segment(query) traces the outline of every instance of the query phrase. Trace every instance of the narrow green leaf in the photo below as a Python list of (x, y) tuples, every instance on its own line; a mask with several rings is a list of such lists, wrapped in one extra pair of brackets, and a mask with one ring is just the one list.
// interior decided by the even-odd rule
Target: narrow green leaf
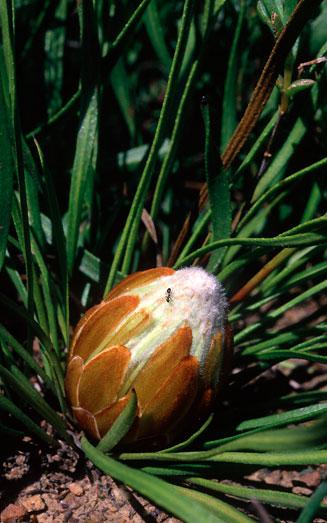
[[(260, 361), (268, 361), (272, 360), (281, 361), (291, 358), (296, 358), (300, 360), (322, 363), (323, 364), (327, 364), (327, 356), (322, 356), (301, 351), (293, 350), (285, 350), (273, 349), (270, 351), (265, 351), (260, 353), (256, 355), (256, 359)], [(327, 344), (320, 344), (311, 348), (314, 350), (323, 349), (327, 349)]]
[(298, 118), (287, 138), (262, 177), (257, 184), (251, 201), (254, 202), (264, 193), (264, 191), (271, 187), (281, 179), (292, 156), (296, 147), (298, 146), (305, 135), (307, 129), (301, 118)]
[[(260, 237), (263, 233), (266, 227), (268, 217), (271, 212), (276, 201), (276, 200), (270, 204), (263, 207), (258, 210), (258, 211), (249, 222), (245, 224), (245, 226), (235, 234), (233, 235), (237, 238), (241, 237), (245, 238), (256, 237)], [(227, 265), (234, 259), (238, 256), (241, 251), (240, 246), (235, 246), (229, 248), (226, 252), (223, 261), (223, 265)]]
[[(44, 304), (43, 298), (41, 295), (41, 291), (38, 280), (38, 276), (34, 262), (32, 264), (33, 286), (33, 298), (37, 316), (41, 328), (48, 336), (49, 332), (49, 327)], [(20, 274), (16, 271), (10, 268), (10, 259), (8, 255), (8, 261), (6, 267), (8, 274), (24, 304), (27, 311), (26, 313), (28, 318), (32, 318), (28, 310), (27, 297), (27, 293)], [(16, 197), (13, 198), (13, 219), (18, 237), (22, 243), (23, 238), (21, 219), (18, 203)], [(9, 242), (16, 248), (22, 251), (21, 244), (9, 235)]]
[[(29, 316), (28, 312), (0, 292), (0, 302), (10, 309), (14, 314), (28, 325), (33, 333), (40, 341), (41, 356), (44, 356), (43, 352), (45, 352), (45, 357), (43, 359), (44, 365), (46, 362), (51, 371), (45, 373), (47, 377), (47, 384), (58, 399), (62, 408), (62, 412), (66, 412), (67, 408), (65, 403), (64, 376), (61, 364), (54, 350), (50, 339), (42, 329), (39, 323)], [(5, 331), (4, 335), (9, 335), (8, 331)], [(14, 343), (14, 337), (10, 338)], [(48, 379), (50, 375), (52, 379)], [(33, 370), (38, 373), (36, 369)], [(44, 370), (40, 367), (41, 371)]]
[(322, 193), (317, 183), (315, 182), (312, 187), (311, 192), (308, 198), (307, 204), (304, 210), (301, 220), (301, 222), (306, 222), (304, 221), (310, 220), (316, 215), (320, 202), (322, 198)]
[(123, 57), (120, 57), (113, 68), (110, 75), (111, 85), (128, 129), (132, 142), (135, 141), (136, 128), (136, 124), (134, 116), (134, 111), (133, 96), (130, 90), (130, 85), (128, 81), (128, 74), (124, 62)]
[(94, 255), (86, 249), (85, 249), (80, 263), (79, 270), (85, 275), (92, 280), (98, 283), (104, 281), (105, 276), (106, 272), (106, 267), (101, 261), (101, 260)]
[(289, 17), (290, 17), (296, 6), (297, 2), (297, 0), (288, 0), (288, 1), (283, 3), (283, 9), (284, 21), (287, 21)]
[[(316, 514), (320, 513), (321, 503), (324, 497), (327, 496), (327, 481), (323, 481), (318, 487), (305, 506), (296, 522), (297, 523), (310, 523), (313, 519)], [(327, 518), (327, 512), (326, 515)]]
[(80, 97), (81, 93), (81, 88), (79, 87), (77, 91), (68, 101), (64, 106), (60, 109), (50, 118), (44, 123), (40, 125), (25, 135), (26, 140), (33, 138), (42, 132), (46, 128), (54, 124), (64, 116), (66, 116), (68, 111), (75, 106)]
[(24, 137), (22, 135), (22, 141), (24, 165), (26, 184), (27, 198), (29, 213), (29, 221), (30, 227), (42, 250), (44, 250), (46, 241), (44, 231), (42, 225), (40, 205), (40, 195), (42, 199), (42, 193), (40, 181), (40, 175), (38, 167), (37, 167), (29, 146), (25, 141)]
[[(41, 9), (39, 10), (37, 18), (31, 26), (31, 30), (30, 31), (22, 53), (21, 59), (26, 61), (26, 57), (30, 50), (34, 42), (36, 41), (42, 27), (47, 16), (48, 16), (51, 9), (51, 0), (45, 0), (42, 2)], [(18, 8), (20, 6), (16, 4)]]
[(74, 265), (81, 218), (84, 194), (92, 158), (93, 151), (97, 128), (98, 110), (98, 92), (95, 90), (90, 98), (86, 109), (82, 116), (78, 133), (76, 147), (69, 198), (67, 233), (67, 259), (69, 271), (71, 273)]
[(309, 259), (313, 259), (320, 252), (324, 250), (324, 247), (309, 247), (305, 249), (298, 250), (290, 257), (287, 263), (286, 267), (268, 276), (264, 282), (263, 280), (261, 287), (261, 291), (263, 294), (267, 294), (271, 292), (278, 287), (284, 283), (281, 283), (288, 280), (286, 279), (292, 280), (292, 273), (297, 274), (300, 267), (308, 262)]
[[(203, 449), (216, 449), (217, 454), (226, 450), (243, 450), (247, 449), (247, 444), (252, 445), (251, 440), (255, 446), (257, 441), (260, 441), (259, 446), (265, 450), (281, 450), (279, 446), (294, 439), (294, 446), (293, 450), (312, 446), (313, 442), (321, 444), (321, 440), (324, 436), (325, 426), (322, 424), (326, 422), (324, 414), (321, 420), (316, 421), (309, 425), (299, 426), (295, 428), (279, 429), (275, 427), (284, 427), (289, 424), (287, 420), (279, 420), (279, 422), (274, 421), (274, 426), (270, 428), (265, 425), (250, 429), (244, 433), (240, 433), (211, 441), (206, 441), (203, 445)], [(285, 396), (278, 398), (274, 401), (264, 403), (265, 408), (270, 408), (275, 409), (280, 407), (284, 408), (290, 404), (293, 405), (292, 401), (296, 406), (307, 403), (326, 400), (326, 395), (307, 392), (294, 395)], [(274, 435), (275, 432), (277, 436), (276, 441), (271, 443), (270, 435)], [(255, 437), (261, 433), (263, 434), (261, 439)], [(268, 447), (272, 444), (272, 448)], [(249, 450), (257, 450), (256, 448)]]
[(48, 114), (51, 118), (61, 108), (62, 104), (63, 70), (64, 66), (63, 62), (66, 43), (65, 39), (66, 35), (66, 25), (68, 0), (60, 0), (54, 13), (52, 23), (45, 32), (44, 39), (44, 49), (45, 55), (44, 72), (44, 76), (48, 101), (47, 108)]
[(295, 423), (295, 422), (304, 421), (314, 418), (326, 412), (327, 412), (327, 402), (297, 409), (282, 413), (255, 419), (243, 421), (237, 426), (237, 430), (240, 431), (247, 430), (259, 427), (273, 427), (277, 425)]
[(45, 180), (45, 191), (47, 198), (48, 206), (51, 222), (52, 241), (56, 250), (59, 263), (61, 278), (60, 280), (62, 293), (62, 298), (64, 306), (65, 330), (63, 333), (66, 344), (68, 345), (69, 341), (69, 300), (68, 277), (67, 262), (66, 243), (57, 195), (51, 174), (48, 169), (42, 152), (40, 147), (36, 140), (34, 140), (37, 148)]
[(94, 177), (94, 171), (93, 156), (97, 146), (96, 140), (98, 127), (99, 97), (99, 85), (98, 87), (100, 54), (93, 0), (85, 0), (79, 5), (80, 13), (82, 48), (82, 70), (81, 81), (82, 85), (81, 102), (81, 112), (75, 152), (69, 198), (67, 230), (67, 263), (70, 276), (74, 266), (82, 216), (82, 209), (89, 176)]
[(48, 268), (44, 260), (40, 249), (37, 243), (32, 236), (32, 246), (34, 253), (36, 261), (40, 270), (41, 276), (41, 282), (44, 298), (46, 308), (49, 327), (49, 332), (53, 345), (55, 351), (59, 355), (59, 343), (58, 334), (57, 315), (56, 306), (55, 293), (49, 272)]
[[(327, 430), (326, 415), (323, 418), (308, 425), (298, 425), (293, 428), (271, 429), (249, 434), (245, 434), (228, 442), (221, 444), (218, 448), (219, 452), (239, 450), (253, 450), (257, 452), (272, 451), (307, 449), (313, 448), (323, 444), (326, 440), (327, 434)], [(285, 419), (278, 419), (277, 424), (281, 425), (285, 423)], [(217, 442), (210, 442), (211, 445), (217, 444)]]
[(177, 489), (180, 494), (188, 497), (190, 501), (198, 501), (208, 508), (214, 518), (214, 521), (218, 523), (250, 523), (254, 521), (244, 514), (225, 502), (224, 502), (205, 493), (199, 492), (192, 489), (178, 486)]
[(290, 85), (286, 90), (287, 95), (291, 98), (297, 93), (302, 91), (311, 87), (315, 84), (315, 81), (310, 79), (298, 79), (300, 80), (296, 80), (290, 84)]
[(105, 452), (103, 453), (110, 451), (127, 433), (131, 427), (134, 420), (137, 412), (137, 408), (138, 404), (137, 397), (135, 390), (133, 389), (131, 393), (131, 396), (124, 410), (118, 417), (113, 426), (109, 429), (107, 433), (101, 440), (96, 447), (98, 451)]
[(1, 423), (0, 424), (0, 433), (4, 434), (6, 437), (13, 438), (23, 438), (25, 434), (24, 433), (23, 431), (20, 431), (7, 426)]
[(103, 71), (107, 71), (111, 69), (116, 62), (118, 58), (122, 55), (124, 48), (133, 34), (144, 13), (144, 12), (151, 0), (142, 0), (122, 29), (114, 41), (109, 47), (107, 54), (103, 58), (102, 63), (102, 67)]
[(327, 461), (327, 450), (323, 450), (309, 449), (305, 451), (302, 449), (297, 451), (275, 452), (256, 453), (254, 452), (227, 452), (213, 456), (209, 459), (215, 462), (232, 463), (236, 463), (248, 465), (257, 465), (266, 467), (285, 466), (308, 465), (319, 465)]
[(123, 460), (142, 461), (144, 460), (147, 461), (174, 462), (184, 463), (188, 462), (192, 462), (201, 460), (208, 460), (212, 457), (219, 453), (219, 447), (218, 447), (203, 451), (169, 452), (124, 452), (119, 455), (119, 459)]
[[(209, 106), (205, 101), (201, 106), (205, 129), (205, 168), (211, 213), (212, 227), (212, 238), (214, 242), (231, 237), (231, 220), (232, 216), (229, 189), (228, 176), (222, 165), (217, 145), (217, 133), (215, 133)], [(215, 249), (212, 253), (207, 268), (208, 272), (213, 272), (217, 270), (221, 259), (226, 249)]]
[(159, 452), (175, 452), (184, 448), (185, 448), (194, 442), (207, 428), (211, 423), (213, 419), (213, 414), (211, 414), (200, 428), (199, 430), (194, 433), (186, 440), (169, 448), (166, 448)]
[(0, 407), (7, 411), (13, 416), (21, 423), (31, 432), (37, 437), (42, 440), (48, 445), (58, 448), (60, 445), (55, 439), (50, 436), (35, 423), (20, 409), (12, 402), (10, 401), (4, 396), (0, 393)]
[(313, 233), (309, 233), (305, 234), (295, 234), (291, 236), (281, 236), (273, 238), (233, 238), (216, 241), (209, 244), (195, 251), (191, 254), (187, 256), (174, 265), (174, 269), (184, 265), (188, 265), (196, 258), (208, 252), (221, 247), (238, 245), (251, 246), (280, 247), (302, 247), (310, 245), (318, 245), (327, 243), (327, 239), (326, 235)]
[(49, 325), (44, 302), (44, 298), (41, 291), (41, 286), (39, 285), (38, 274), (35, 263), (33, 263), (33, 293), (35, 308), (37, 316), (38, 321), (42, 330), (48, 335), (50, 335), (49, 329)]
[(199, 239), (207, 229), (207, 225), (211, 218), (211, 210), (209, 210), (201, 219), (196, 225), (192, 234), (179, 256), (176, 261), (176, 265), (178, 265), (180, 261), (187, 256), (188, 256), (192, 248)]
[(187, 463), (183, 464), (179, 463), (170, 463), (169, 465), (159, 466), (145, 466), (141, 468), (141, 470), (150, 474), (168, 477), (171, 476), (186, 476), (200, 474), (212, 475), (215, 478), (217, 474), (217, 470), (213, 464), (209, 462), (204, 463)]
[(283, 145), (273, 159), (268, 168), (257, 184), (252, 198), (252, 202), (256, 201), (267, 189), (283, 178), (287, 166), (294, 153), (295, 149), (299, 146), (308, 129), (306, 122), (306, 114), (310, 107), (310, 113), (316, 110), (319, 91), (319, 81), (317, 81), (308, 94), (308, 103), (304, 104), (302, 114), (295, 122), (295, 123)]
[[(0, 272), (4, 262), (9, 228), (13, 193), (13, 183), (14, 167), (12, 155), (10, 120), (9, 109), (6, 103), (4, 91), (4, 81), (3, 74), (1, 74), (0, 81), (0, 156), (1, 160), (0, 169)], [(1, 53), (1, 62), (3, 62), (2, 57)]]
[(208, 33), (208, 29), (210, 29), (211, 24), (214, 11), (216, 4), (215, 0), (206, 0), (204, 3), (203, 13), (202, 17), (201, 30), (202, 36), (205, 37)]
[(222, 154), (227, 145), (237, 126), (237, 112), (236, 108), (237, 104), (237, 83), (239, 71), (238, 62), (238, 58), (240, 42), (240, 35), (244, 17), (246, 2), (243, 0), (241, 2), (234, 35), (229, 57), (222, 104), (221, 134), (220, 145), (220, 151)]
[[(223, 483), (195, 477), (185, 479), (193, 485), (199, 486), (208, 489), (226, 494), (226, 495), (238, 497), (242, 499), (252, 500), (254, 498), (263, 503), (267, 503), (279, 506), (294, 508), (303, 508), (307, 502), (307, 498), (298, 495), (285, 492), (278, 490), (259, 489), (252, 487), (246, 487), (230, 485)], [(317, 509), (319, 508), (321, 514), (327, 514), (327, 506), (319, 503)], [(304, 520), (300, 523), (308, 523), (312, 520)]]
[[(183, 13), (172, 63), (168, 78), (167, 86), (164, 100), (156, 130), (149, 155), (139, 184), (127, 222), (120, 241), (121, 246), (126, 240), (126, 249), (122, 265), (122, 272), (127, 273), (129, 272), (139, 228), (142, 213), (147, 190), (151, 181), (157, 161), (159, 148), (171, 118), (170, 114), (175, 104), (175, 97), (178, 96), (180, 71), (183, 64), (192, 25), (192, 20), (195, 4), (195, 0), (186, 0), (184, 4)], [(135, 205), (136, 217), (129, 223), (132, 213), (133, 205), (138, 203), (138, 207)], [(127, 224), (130, 228), (128, 240), (124, 234), (127, 230)], [(141, 197), (140, 201), (138, 202), (138, 191)], [(119, 251), (117, 250), (115, 258)], [(111, 274), (114, 274), (112, 269)]]
[(67, 426), (63, 419), (53, 410), (43, 398), (34, 388), (29, 381), (17, 367), (11, 366), (11, 372), (1, 365), (0, 366), (0, 374), (2, 377), (10, 386), (14, 390), (42, 417), (50, 423), (56, 430), (60, 436), (70, 444), (73, 442), (67, 431)]
[(147, 8), (145, 12), (144, 21), (145, 26), (151, 43), (159, 59), (160, 64), (161, 64), (166, 72), (169, 72), (171, 65), (172, 59), (168, 50), (165, 40), (162, 21), (161, 23), (157, 5), (157, 0), (152, 0)]
[(300, 233), (313, 232), (313, 233), (321, 231), (324, 232), (326, 231), (327, 221), (327, 212), (318, 218), (314, 218), (305, 222), (301, 223), (290, 229), (283, 232), (279, 235), (280, 237), (287, 236), (291, 234), (296, 234)]
[(14, 269), (10, 266), (10, 258), (8, 254), (6, 262), (5, 267), (5, 268), (17, 292), (17, 294), (24, 305), (27, 309), (27, 295), (26, 288), (23, 283), (20, 275), (18, 271)]
[[(303, 329), (293, 329), (289, 332), (271, 331), (266, 331), (265, 339), (266, 340), (251, 344), (251, 347), (243, 349), (242, 354), (243, 355), (249, 354), (248, 348), (251, 354), (254, 354), (264, 351), (267, 349), (275, 347), (282, 347), (286, 345), (292, 347), (294, 343), (295, 343), (307, 336), (311, 334), (307, 329)], [(255, 306), (252, 310), (256, 310), (258, 308)], [(309, 341), (309, 343), (312, 343), (312, 337)], [(323, 335), (322, 337), (319, 339), (323, 339)], [(313, 340), (317, 340), (314, 337)]]
[[(118, 167), (124, 170), (133, 171), (143, 163), (150, 149), (150, 145), (145, 144), (126, 150), (128, 151), (122, 151), (117, 154), (116, 160)], [(165, 156), (170, 146), (170, 141), (168, 138), (163, 141), (162, 145), (159, 150), (158, 155), (159, 160), (162, 160)]]
[(42, 378), (52, 391), (55, 395), (56, 393), (52, 382), (42, 368), (30, 354), (9, 332), (4, 326), (0, 324), (0, 337), (6, 342), (7, 342), (10, 347), (26, 362), (28, 366)]
[(249, 168), (251, 163), (259, 151), (264, 145), (271, 134), (279, 117), (279, 109), (273, 115), (255, 142), (237, 170), (232, 176), (232, 181), (235, 182), (245, 170)]

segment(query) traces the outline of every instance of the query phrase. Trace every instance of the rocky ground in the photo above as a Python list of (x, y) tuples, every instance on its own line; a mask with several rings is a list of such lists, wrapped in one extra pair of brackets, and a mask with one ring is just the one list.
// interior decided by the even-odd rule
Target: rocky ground
[(170, 517), (126, 487), (117, 483), (108, 476), (102, 474), (90, 462), (86, 461), (64, 444), (56, 453), (48, 453), (38, 448), (29, 438), (25, 438), (21, 450), (12, 450), (12, 454), (3, 461), (1, 479), (1, 523), (27, 522), (40, 523), (98, 523), (105, 522), (122, 523), (126, 522), (139, 523), (143, 522), (152, 523), (156, 522), (177, 523), (177, 519)]
[[(116, 482), (96, 469), (92, 463), (63, 443), (56, 452), (42, 447), (28, 436), (21, 441), (1, 439), (0, 454), (0, 505), (1, 523), (29, 522), (34, 523), (99, 523), (104, 522), (123, 523), (127, 522), (138, 523), (178, 523), (179, 520), (164, 512), (129, 488)], [(281, 394), (318, 390), (327, 392), (327, 365), (316, 363), (307, 363), (302, 360), (288, 360), (286, 364), (276, 365), (261, 375), (245, 383), (239, 378), (245, 373), (234, 367), (228, 394), (222, 399), (220, 416), (226, 421), (231, 411), (239, 412), (243, 416), (251, 418), (260, 415), (260, 401), (272, 400)], [(220, 481), (247, 486), (272, 489), (276, 488), (304, 496), (310, 497), (322, 480), (327, 477), (327, 463), (314, 467), (300, 467), (295, 470), (271, 469), (259, 469), (248, 475), (233, 473), (228, 477), (216, 478)], [(267, 523), (294, 523), (299, 515), (298, 511), (264, 505), (229, 498), (228, 501), (246, 513), (256, 521)], [(287, 313), (282, 321), (299, 321), (299, 317), (287, 318)], [(324, 523), (323, 519), (315, 518), (314, 523)], [(298, 314), (303, 313), (302, 308)]]
[[(64, 444), (56, 453), (47, 453), (39, 448), (29, 438), (25, 438), (22, 449), (15, 451), (3, 461), (1, 480), (1, 523), (27, 522), (36, 523), (99, 523), (103, 522), (122, 523), (128, 522), (137, 523), (179, 523), (177, 519), (168, 515), (130, 489), (116, 482), (108, 476), (104, 475), (89, 462), (82, 459)], [(315, 468), (310, 467), (299, 471), (275, 470), (261, 469), (243, 479), (247, 484), (270, 489), (278, 486), (297, 494), (310, 496), (321, 481), (327, 474), (327, 465), (323, 464)], [(294, 522), (298, 514), (289, 510), (258, 506), (243, 503), (241, 508), (256, 520), (266, 523), (273, 522), (278, 513), (281, 522)], [(314, 522), (323, 523), (322, 519), (317, 518)]]

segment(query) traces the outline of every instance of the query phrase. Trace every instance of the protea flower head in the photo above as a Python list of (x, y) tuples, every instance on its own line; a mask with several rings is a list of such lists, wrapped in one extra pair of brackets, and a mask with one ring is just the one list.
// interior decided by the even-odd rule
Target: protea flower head
[(78, 425), (91, 436), (99, 440), (105, 435), (127, 404), (132, 388), (137, 392), (138, 410), (133, 424), (124, 441), (128, 443), (150, 438), (155, 441), (168, 442), (190, 423), (194, 425), (200, 416), (207, 413), (228, 369), (233, 350), (232, 332), (227, 320), (227, 301), (223, 287), (214, 277), (201, 268), (191, 267), (175, 271), (164, 267), (135, 273), (125, 278), (106, 295), (101, 303), (88, 310), (76, 327), (69, 350), (66, 384), (66, 393)]

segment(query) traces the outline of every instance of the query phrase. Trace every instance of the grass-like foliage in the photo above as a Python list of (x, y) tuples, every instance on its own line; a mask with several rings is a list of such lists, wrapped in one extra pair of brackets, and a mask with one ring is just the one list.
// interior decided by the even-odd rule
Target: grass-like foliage
[[(1, 278), (0, 431), (18, 441), (27, 433), (55, 448), (61, 439), (73, 446), (72, 419), (64, 392), (65, 358), (71, 330), (83, 312), (127, 274), (161, 264), (175, 268), (198, 263), (224, 283), (230, 302), (230, 320), (235, 332), (235, 359), (231, 385), (224, 393), (225, 404), (189, 439), (163, 451), (130, 453), (114, 450), (136, 408), (131, 403), (97, 449), (83, 437), (82, 450), (98, 467), (185, 521), (243, 522), (252, 520), (238, 509), (244, 499), (297, 509), (298, 522), (310, 521), (315, 513), (327, 518), (327, 507), (320, 504), (327, 490), (324, 482), (310, 500), (285, 491), (255, 489), (240, 485), (237, 473), (264, 467), (293, 467), (327, 463), (327, 393), (318, 388), (289, 392), (274, 387), (274, 397), (264, 398), (258, 378), (277, 364), (282, 368), (300, 366), (306, 371), (327, 362), (326, 318), (320, 309), (327, 286), (326, 146), (327, 116), (327, 2), (316, 0), (236, 0), (132, 1), (4, 0), (0, 2), (1, 39), (0, 118), (0, 255)], [(39, 426), (43, 419), (54, 429), (52, 435)], [(257, 393), (249, 394), (253, 382)]]

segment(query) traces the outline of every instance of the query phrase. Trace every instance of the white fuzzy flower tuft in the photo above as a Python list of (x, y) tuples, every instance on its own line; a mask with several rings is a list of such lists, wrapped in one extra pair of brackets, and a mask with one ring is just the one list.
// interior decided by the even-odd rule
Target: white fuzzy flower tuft
[[(148, 284), (133, 289), (125, 294), (137, 294), (140, 298), (140, 303), (137, 309), (146, 309), (150, 311), (152, 316), (152, 321), (143, 331), (129, 339), (126, 345), (131, 351), (132, 356), (127, 375), (129, 377), (122, 392), (132, 383), (132, 379), (140, 369), (146, 360), (160, 344), (164, 342), (177, 332), (183, 326), (189, 326), (192, 331), (192, 345), (189, 354), (197, 357), (200, 367), (200, 373), (205, 366), (212, 341), (220, 331), (224, 337), (224, 325), (227, 318), (228, 304), (224, 287), (215, 277), (199, 267), (188, 267), (176, 271), (170, 275), (159, 277)], [(128, 316), (123, 322), (129, 322)]]
[(199, 358), (200, 362), (204, 360), (209, 349), (211, 341), (218, 332), (223, 330), (224, 324), (227, 318), (228, 304), (224, 288), (215, 276), (209, 274), (203, 269), (199, 267), (191, 267), (178, 270), (171, 276), (164, 278), (165, 281), (170, 284), (173, 308), (179, 317), (184, 317), (192, 330), (193, 338), (191, 353)]

